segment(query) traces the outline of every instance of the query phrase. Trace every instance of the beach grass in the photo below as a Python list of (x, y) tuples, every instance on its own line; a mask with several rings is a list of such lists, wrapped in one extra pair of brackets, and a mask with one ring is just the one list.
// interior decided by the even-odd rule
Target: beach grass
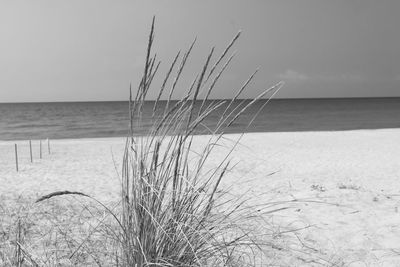
[[(258, 100), (280, 88), (280, 83), (263, 91), (254, 99), (232, 108), (232, 104), (242, 93), (254, 77), (254, 72), (231, 100), (207, 101), (217, 82), (232, 60), (233, 55), (224, 62), (227, 55), (240, 36), (240, 32), (235, 36), (215, 62), (211, 63), (214, 52), (214, 48), (208, 53), (203, 66), (184, 96), (177, 103), (171, 100), (195, 44), (195, 40), (181, 58), (175, 77), (171, 80), (171, 74), (179, 58), (179, 53), (172, 62), (163, 82), (153, 109), (153, 117), (154, 125), (146, 136), (136, 136), (134, 129), (141, 126), (143, 119), (143, 107), (153, 80), (157, 73), (159, 64), (152, 51), (154, 36), (154, 19), (153, 19), (147, 47), (143, 76), (134, 97), (131, 89), (129, 104), (131, 137), (127, 138), (123, 162), (120, 209), (116, 211), (106, 209), (115, 220), (118, 226), (113, 233), (118, 245), (116, 252), (117, 262), (123, 266), (234, 266), (246, 264), (239, 259), (251, 259), (253, 251), (260, 246), (251, 228), (256, 215), (245, 205), (245, 201), (238, 201), (219, 188), (221, 180), (230, 166), (229, 155), (237, 143), (233, 144), (216, 169), (206, 171), (203, 167), (208, 157), (223, 136), (224, 130), (237, 120), (239, 116)], [(209, 139), (201, 152), (195, 155), (191, 148), (194, 134), (202, 125), (203, 120), (217, 111), (222, 115), (217, 125), (212, 129), (208, 128)], [(40, 198), (37, 203), (61, 195), (74, 195), (87, 196), (82, 193), (61, 191)], [(159, 100), (170, 82), (171, 86), (166, 104), (161, 106)], [(203, 96), (200, 107), (195, 105), (201, 94)]]
[[(232, 100), (206, 102), (222, 74), (231, 61), (232, 57), (220, 66), (229, 51), (239, 37), (240, 33), (236, 35), (213, 65), (210, 68), (215, 48), (210, 50), (200, 71), (182, 99), (174, 103), (170, 102), (195, 43), (184, 53), (176, 75), (173, 80), (166, 105), (160, 106), (155, 102), (153, 112), (154, 125), (146, 136), (135, 136), (134, 129), (141, 126), (144, 103), (159, 65), (151, 52), (154, 38), (154, 21), (153, 19), (147, 50), (143, 77), (134, 98), (131, 92), (130, 112), (131, 137), (127, 139), (123, 161), (121, 200), (122, 214), (118, 221), (120, 228), (121, 262), (126, 266), (234, 266), (247, 264), (239, 261), (243, 258), (254, 258), (250, 255), (258, 245), (254, 232), (249, 229), (255, 215), (244, 204), (231, 198), (218, 187), (230, 165), (229, 154), (234, 148), (236, 144), (232, 146), (226, 156), (213, 171), (204, 170), (204, 165), (210, 154), (223, 136), (224, 129), (228, 127), (249, 107), (268, 93), (278, 90), (281, 84), (265, 90), (251, 102), (239, 108), (231, 109), (231, 105), (246, 88), (253, 76), (242, 86)], [(194, 135), (204, 119), (218, 110), (222, 114), (218, 123), (213, 129), (208, 128), (209, 139), (200, 153), (194, 153), (191, 148)], [(159, 99), (169, 81), (171, 71), (168, 71), (157, 99)], [(202, 93), (203, 99), (200, 106), (194, 105)], [(175, 57), (170, 69), (172, 70), (177, 61)]]

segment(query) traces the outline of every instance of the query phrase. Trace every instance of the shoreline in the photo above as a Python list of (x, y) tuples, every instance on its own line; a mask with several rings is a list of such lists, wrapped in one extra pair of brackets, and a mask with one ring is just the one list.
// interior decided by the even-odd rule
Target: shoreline
[[(389, 132), (390, 131), (400, 131), (400, 128), (376, 128), (372, 129), (361, 129), (339, 130), (334, 130), (312, 131), (280, 131), (258, 132), (231, 133), (226, 133), (223, 135), (232, 136), (238, 136), (243, 134), (246, 135), (252, 135), (275, 134), (292, 134), (325, 133), (330, 133), (353, 132), (368, 132), (385, 131)], [(83, 137), (65, 138), (61, 138), (49, 139), (52, 141), (106, 141), (120, 139), (125, 139), (130, 137), (128, 136), (109, 136), (107, 137)], [(34, 141), (38, 141), (40, 140), (45, 141), (49, 138), (42, 139), (16, 139), (8, 140), (0, 139), (0, 145), (3, 143), (11, 143), (27, 141), (31, 140)], [(193, 136), (198, 136), (200, 137), (205, 136), (209, 136), (211, 135), (197, 134)], [(147, 135), (138, 135), (134, 137), (144, 137)]]

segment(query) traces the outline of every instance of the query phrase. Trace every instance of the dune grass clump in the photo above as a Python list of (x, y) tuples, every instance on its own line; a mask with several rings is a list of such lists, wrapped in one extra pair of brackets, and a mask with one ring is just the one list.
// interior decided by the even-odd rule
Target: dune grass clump
[[(119, 222), (122, 231), (121, 242), (123, 263), (129, 266), (228, 266), (251, 251), (258, 244), (251, 238), (252, 233), (245, 229), (253, 214), (239, 202), (229, 197), (219, 190), (220, 183), (229, 167), (229, 154), (234, 148), (235, 144), (214, 170), (204, 170), (205, 163), (210, 154), (223, 136), (224, 130), (232, 124), (249, 107), (268, 93), (277, 91), (281, 84), (264, 91), (250, 102), (242, 101), (238, 106), (235, 102), (254, 76), (254, 72), (231, 100), (207, 101), (218, 80), (232, 60), (233, 55), (226, 60), (226, 55), (239, 37), (240, 33), (236, 35), (213, 65), (211, 63), (215, 48), (210, 51), (200, 72), (192, 82), (183, 98), (175, 102), (170, 100), (193, 48), (194, 42), (183, 56), (171, 86), (166, 104), (160, 104), (159, 100), (164, 92), (179, 57), (179, 52), (173, 61), (164, 79), (152, 112), (154, 125), (146, 136), (135, 136), (134, 128), (140, 128), (143, 120), (143, 108), (154, 77), (160, 64), (152, 54), (152, 46), (154, 38), (154, 21), (153, 19), (148, 45), (143, 77), (134, 98), (131, 92), (130, 105), (130, 114), (131, 136), (127, 141), (123, 161), (122, 186), (122, 216)], [(203, 150), (195, 153), (192, 149), (192, 145), (199, 128), (206, 128), (209, 136)], [(202, 124), (205, 119), (213, 113), (217, 113), (220, 119), (213, 130)]]
[[(250, 101), (239, 100), (256, 73), (252, 73), (230, 100), (208, 100), (218, 81), (233, 59), (235, 55), (227, 56), (239, 37), (240, 31), (218, 57), (214, 60), (214, 48), (209, 52), (201, 69), (180, 100), (171, 100), (177, 87), (196, 41), (192, 43), (186, 53), (176, 55), (162, 80), (151, 114), (144, 110), (148, 93), (152, 89), (151, 85), (158, 72), (160, 63), (152, 51), (154, 36), (154, 20), (153, 18), (147, 49), (143, 75), (135, 93), (131, 91), (129, 104), (130, 124), (130, 135), (127, 139), (123, 159), (121, 183), (121, 199), (119, 209), (105, 209), (115, 219), (117, 226), (110, 232), (118, 247), (114, 258), (114, 266), (239, 266), (254, 265), (255, 259), (261, 251), (261, 246), (254, 231), (254, 221), (257, 216), (252, 209), (247, 206), (244, 200), (234, 197), (226, 191), (220, 188), (221, 181), (231, 166), (229, 156), (239, 140), (229, 147), (224, 157), (210, 170), (206, 169), (206, 163), (224, 135), (224, 131), (231, 125), (252, 105), (269, 94), (273, 94), (281, 87), (281, 83), (261, 92), (258, 96)], [(192, 146), (199, 132), (206, 133), (207, 138), (201, 151), (195, 151)], [(153, 120), (153, 126), (146, 135), (138, 135), (135, 129), (141, 129), (145, 118)], [(220, 120), (212, 127), (203, 123), (210, 115), (217, 115)], [(41, 201), (60, 195), (70, 194), (81, 195), (83, 193), (66, 191), (42, 197)]]

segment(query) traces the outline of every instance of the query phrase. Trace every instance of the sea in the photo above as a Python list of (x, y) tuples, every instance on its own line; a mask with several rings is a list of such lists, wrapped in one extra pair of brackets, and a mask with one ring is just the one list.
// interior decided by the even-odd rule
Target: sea
[[(225, 130), (226, 133), (259, 132), (325, 131), (332, 131), (366, 129), (400, 128), (400, 98), (336, 98), (334, 99), (274, 99), (264, 105), (266, 100), (261, 100), (244, 113), (235, 123)], [(127, 136), (129, 132), (129, 104), (126, 100), (119, 102), (62, 102), (40, 103), (0, 103), (0, 140), (12, 140), (78, 138), (107, 137), (114, 137)], [(143, 126), (134, 128), (134, 134), (139, 135), (146, 134), (154, 124), (151, 118), (154, 102), (148, 101), (144, 107)], [(200, 127), (197, 134), (207, 134), (216, 124), (220, 118), (222, 112), (218, 110), (204, 121), (204, 126)], [(253, 117), (262, 106), (264, 106), (250, 126), (248, 125)], [(233, 105), (238, 105), (241, 101), (236, 101)]]

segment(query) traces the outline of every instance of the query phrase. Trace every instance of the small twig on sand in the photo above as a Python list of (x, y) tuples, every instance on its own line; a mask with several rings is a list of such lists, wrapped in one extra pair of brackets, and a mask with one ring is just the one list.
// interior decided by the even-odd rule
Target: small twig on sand
[(80, 192), (64, 191), (57, 191), (43, 196), (36, 200), (35, 203), (37, 203), (51, 198), (56, 196), (65, 195), (82, 195), (80, 196), (91, 197), (88, 195)]

